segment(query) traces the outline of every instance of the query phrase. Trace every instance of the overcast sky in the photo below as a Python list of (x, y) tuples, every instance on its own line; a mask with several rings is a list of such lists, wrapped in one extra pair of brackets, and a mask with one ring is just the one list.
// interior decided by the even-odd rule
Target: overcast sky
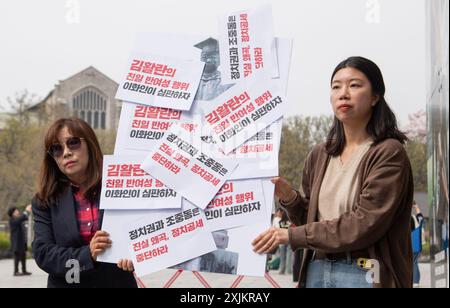
[(426, 108), (425, 77), (425, 29), (424, 0), (210, 0), (133, 0), (121, 1), (99, 0), (12, 0), (0, 2), (0, 103), (4, 105), (8, 96), (13, 97), (16, 92), (26, 89), (42, 98), (60, 81), (92, 65), (118, 82), (123, 63), (132, 45), (135, 33), (144, 31), (210, 35), (217, 36), (217, 14), (253, 7), (271, 2), (273, 9), (275, 36), (294, 38), (289, 94), (290, 115), (310, 115), (331, 114), (329, 99), (329, 80), (334, 67), (342, 60), (350, 56), (359, 55), (372, 59), (380, 66), (384, 74), (387, 90), (387, 99), (400, 120), (401, 124), (406, 124), (409, 114)]

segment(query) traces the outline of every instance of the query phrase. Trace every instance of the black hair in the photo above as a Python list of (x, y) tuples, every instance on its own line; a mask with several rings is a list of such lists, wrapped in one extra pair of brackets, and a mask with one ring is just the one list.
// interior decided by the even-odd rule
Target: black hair
[(16, 207), (10, 207), (7, 212), (8, 217), (12, 218), (13, 214), (17, 209), (18, 211), (18, 208)]
[[(379, 96), (379, 100), (373, 108), (371, 117), (366, 128), (367, 132), (372, 138), (375, 145), (387, 139), (393, 138), (404, 144), (408, 139), (406, 135), (398, 129), (397, 122), (395, 115), (389, 106), (385, 99), (385, 85), (382, 73), (378, 66), (371, 60), (361, 57), (351, 57), (338, 64), (332, 75), (331, 82), (338, 71), (345, 68), (353, 68), (363, 73), (367, 77), (371, 84), (373, 93)], [(346, 143), (343, 124), (336, 116), (332, 126), (328, 134), (326, 145), (326, 150), (329, 155), (336, 156), (342, 154)]]

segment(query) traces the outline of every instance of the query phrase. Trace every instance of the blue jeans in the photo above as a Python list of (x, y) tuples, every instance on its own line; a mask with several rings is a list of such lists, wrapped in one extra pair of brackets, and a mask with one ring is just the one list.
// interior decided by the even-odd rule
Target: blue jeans
[(420, 255), (420, 251), (419, 253), (414, 253), (413, 256), (413, 283), (415, 284), (419, 284), (420, 280), (420, 272), (418, 263)]
[(290, 245), (280, 245), (279, 247), (280, 263), (279, 274), (284, 274), (287, 272), (289, 274), (293, 273), (292, 272), (292, 251), (290, 247)]
[(308, 266), (306, 280), (306, 288), (372, 288), (372, 283), (367, 282), (366, 278), (367, 270), (360, 268), (357, 264), (356, 260), (315, 260), (310, 262)]

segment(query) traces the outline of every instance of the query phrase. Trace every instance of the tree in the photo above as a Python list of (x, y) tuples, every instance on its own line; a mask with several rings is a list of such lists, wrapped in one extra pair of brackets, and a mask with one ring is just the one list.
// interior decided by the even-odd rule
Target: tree
[(425, 144), (427, 140), (427, 116), (425, 110), (420, 110), (417, 112), (409, 115), (409, 123), (405, 128), (405, 132), (409, 139), (413, 140), (420, 143)]
[[(295, 187), (300, 187), (302, 170), (307, 156), (314, 146), (325, 141), (334, 117), (304, 117), (298, 116), (287, 119), (283, 127), (280, 155), (280, 175), (285, 178)], [(410, 158), (416, 191), (426, 191), (427, 183), (427, 153), (426, 142), (427, 132), (426, 115), (424, 111), (419, 111), (409, 116), (410, 121), (408, 125), (404, 130), (410, 139), (406, 144), (405, 148)]]
[(114, 152), (116, 138), (117, 132), (114, 130), (97, 130), (96, 133), (100, 146), (104, 155), (112, 155)]
[(8, 97), (7, 100), (15, 116), (21, 124), (27, 126), (30, 121), (30, 113), (29, 111), (30, 107), (37, 103), (37, 98), (35, 94), (30, 94), (26, 89), (22, 91), (15, 94), (15, 98)]
[[(14, 115), (6, 121), (4, 128), (0, 132), (0, 219), (4, 217), (8, 207), (15, 206), (21, 208), (30, 203), (37, 190), (37, 185), (40, 169), (40, 165), (44, 155), (47, 155), (43, 147), (45, 134), (50, 124), (48, 122), (44, 124), (38, 121), (33, 121), (33, 117), (27, 109), (34, 104), (34, 95), (29, 95), (27, 91), (24, 91), (12, 99), (7, 98), (11, 106), (14, 111)], [(102, 151), (105, 155), (113, 153), (116, 135), (115, 131), (96, 131)]]
[(39, 163), (41, 159), (42, 149), (43, 128), (37, 125), (32, 123), (29, 108), (35, 104), (37, 100), (35, 95), (31, 94), (26, 90), (16, 94), (14, 98), (6, 98), (13, 112), (11, 117), (6, 122), (4, 129), (0, 131), (0, 163), (2, 167), (0, 170), (0, 205), (3, 214), (7, 207), (11, 206), (24, 207), (30, 203), (33, 194), (35, 190), (35, 180), (39, 171)]
[(415, 191), (420, 192), (427, 192), (427, 145), (416, 140), (409, 140), (406, 145), (406, 150), (411, 163), (412, 173), (413, 171), (414, 185)]
[(8, 121), (5, 129), (0, 132), (0, 162), (1, 166), (0, 173), (0, 205), (1, 213), (5, 213), (6, 209), (11, 206), (24, 207), (31, 202), (31, 198), (36, 190), (35, 181), (39, 172), (39, 165), (44, 151), (42, 150), (44, 128), (32, 124), (24, 125), (18, 120), (17, 116)]
[[(0, 165), (2, 166), (0, 170), (0, 214), (0, 219), (6, 212), (7, 208), (12, 206), (23, 207), (30, 203), (37, 190), (37, 182), (39, 175), (41, 161), (46, 153), (43, 147), (45, 134), (48, 126), (41, 126), (37, 124), (31, 124), (24, 126), (16, 117), (8, 121), (5, 129), (0, 132)], [(103, 153), (106, 155), (113, 153), (115, 138), (115, 132), (103, 131), (98, 131), (97, 134)]]
[(406, 145), (406, 150), (410, 160), (414, 179), (415, 191), (420, 191), (422, 192), (427, 191), (427, 125), (426, 111), (421, 110), (408, 116), (410, 121), (404, 130), (409, 139)]
[(283, 126), (283, 130), (281, 142), (280, 157), (280, 175), (286, 179), (296, 188), (300, 187), (301, 179), (304, 163), (308, 154), (313, 148), (316, 145), (324, 142), (333, 121), (333, 117), (326, 116), (314, 117), (295, 116), (286, 120)]

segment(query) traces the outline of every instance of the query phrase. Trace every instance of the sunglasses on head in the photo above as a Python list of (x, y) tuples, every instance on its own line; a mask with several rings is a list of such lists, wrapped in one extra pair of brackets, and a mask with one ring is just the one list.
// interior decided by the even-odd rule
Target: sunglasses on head
[[(85, 139), (84, 138), (76, 137), (69, 137), (65, 142), (65, 144), (69, 150), (74, 151), (79, 150), (81, 146), (81, 140)], [(64, 146), (60, 143), (55, 143), (50, 147), (48, 151), (49, 155), (53, 157), (53, 158), (57, 158), (61, 157), (64, 153)]]

